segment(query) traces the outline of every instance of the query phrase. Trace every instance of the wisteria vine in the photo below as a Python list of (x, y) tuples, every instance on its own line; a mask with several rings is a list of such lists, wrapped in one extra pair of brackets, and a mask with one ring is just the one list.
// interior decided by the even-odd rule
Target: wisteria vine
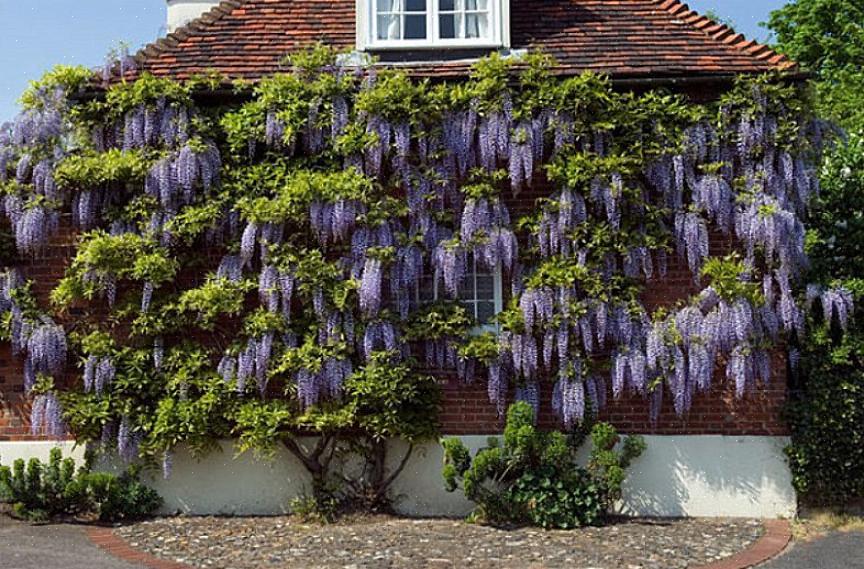
[[(678, 96), (651, 92), (639, 97), (616, 93), (600, 76), (555, 78), (543, 56), (529, 56), (517, 66), (498, 57), (484, 59), (465, 83), (432, 85), (393, 71), (338, 66), (332, 53), (320, 50), (295, 60), (294, 72), (261, 80), (247, 102), (227, 109), (198, 108), (186, 87), (148, 76), (117, 82), (97, 102), (73, 105), (61, 81), (35, 90), (25, 113), (0, 130), (0, 173), (4, 208), (21, 258), (37, 256), (51, 244), (65, 211), (85, 238), (54, 299), (58, 305), (101, 297), (130, 320), (126, 341), (147, 348), (153, 373), (163, 373), (168, 351), (186, 341), (184, 326), (198, 327), (211, 371), (235, 398), (291, 397), (300, 411), (341, 400), (345, 383), (384, 352), (394, 362), (417, 362), (419, 368), (452, 369), (469, 384), (485, 372), (490, 401), (502, 412), (510, 396), (539, 407), (542, 382), (553, 383), (552, 408), (569, 427), (606, 405), (607, 395), (641, 394), (655, 420), (665, 398), (681, 416), (723, 376), (742, 397), (770, 380), (781, 339), (793, 344), (818, 306), (824, 319), (845, 328), (854, 304), (847, 290), (804, 286), (799, 277), (808, 264), (804, 247), (808, 202), (819, 192), (815, 169), (822, 148), (836, 133), (810, 115), (795, 88), (765, 78), (743, 81), (713, 104), (695, 105)], [(37, 388), (32, 421), (34, 432), (64, 433), (62, 380), (72, 345), (56, 320), (18, 305), (22, 278), (9, 271), (0, 294), (14, 350), (24, 355), (27, 389), (53, 377), (53, 387)], [(76, 340), (83, 380), (72, 387), (95, 399), (112, 395), (127, 400), (101, 428), (101, 437), (131, 458), (149, 428), (137, 418), (138, 395), (112, 391), (130, 365), (115, 350), (91, 350)], [(494, 333), (478, 334), (459, 303), (466, 276), (473, 271), (501, 272), (509, 293)], [(643, 292), (666, 278), (671, 266), (688, 274), (695, 294), (665, 306), (645, 306)], [(422, 287), (435, 289), (437, 303), (424, 303)], [(218, 254), (215, 263), (197, 263), (201, 251)], [(181, 278), (179, 266), (198, 267), (198, 274)], [(177, 389), (183, 399), (196, 387), (188, 382)]]

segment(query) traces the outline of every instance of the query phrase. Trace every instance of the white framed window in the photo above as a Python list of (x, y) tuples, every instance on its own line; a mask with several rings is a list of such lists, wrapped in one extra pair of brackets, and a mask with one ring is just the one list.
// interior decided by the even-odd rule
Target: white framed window
[[(468, 263), (468, 269), (459, 288), (456, 300), (464, 306), (469, 316), (473, 318), (476, 324), (475, 333), (498, 332), (498, 326), (493, 319), (503, 310), (503, 296), (502, 273), (501, 268), (497, 267), (491, 271), (482, 267), (474, 260), (473, 256), (469, 256)], [(444, 284), (440, 279), (436, 280), (432, 274), (424, 274), (419, 281), (417, 299), (419, 304), (429, 303), (450, 298), (444, 291)]]
[(358, 18), (358, 48), (365, 49), (484, 48), (507, 47), (509, 43), (509, 0), (357, 0)]

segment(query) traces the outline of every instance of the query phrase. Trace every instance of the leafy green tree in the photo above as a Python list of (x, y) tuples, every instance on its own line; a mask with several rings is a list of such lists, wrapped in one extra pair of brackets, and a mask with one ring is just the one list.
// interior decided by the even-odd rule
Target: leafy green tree
[(816, 87), (819, 94), (819, 110), (823, 116), (851, 130), (858, 130), (864, 123), (864, 112), (861, 105), (861, 94), (864, 90), (864, 76), (861, 72), (861, 63), (864, 59), (864, 3), (860, 0), (797, 0), (772, 13), (767, 24), (776, 36), (776, 48), (793, 59), (817, 77)]
[(844, 504), (848, 499), (864, 496), (864, 397), (864, 322), (860, 307), (864, 293), (864, 138), (857, 132), (851, 134), (848, 143), (839, 147), (826, 159), (821, 176), (822, 193), (815, 202), (812, 229), (808, 236), (808, 248), (812, 263), (810, 279), (830, 285), (841, 284), (854, 293), (860, 308), (845, 332), (825, 325), (824, 319), (811, 319), (808, 335), (802, 346), (801, 368), (797, 373), (797, 396), (790, 407), (789, 416), (794, 442), (787, 450), (797, 489), (811, 502), (822, 504)]
[[(826, 155), (821, 174), (821, 194), (814, 200), (807, 241), (811, 265), (808, 281), (830, 286), (842, 285), (854, 293), (859, 307), (864, 296), (864, 139), (861, 132), (864, 125), (864, 75), (859, 68), (864, 56), (864, 3), (859, 0), (797, 0), (772, 14), (768, 24), (777, 37), (777, 48), (815, 74), (814, 86), (818, 94), (818, 108), (821, 115), (846, 129), (849, 138)], [(800, 367), (794, 375), (795, 395), (788, 414), (794, 441), (787, 449), (796, 487), (811, 503), (842, 504), (850, 499), (864, 496), (864, 415), (864, 322), (860, 309), (845, 332), (825, 324), (824, 318), (811, 318), (808, 335), (802, 342)]]

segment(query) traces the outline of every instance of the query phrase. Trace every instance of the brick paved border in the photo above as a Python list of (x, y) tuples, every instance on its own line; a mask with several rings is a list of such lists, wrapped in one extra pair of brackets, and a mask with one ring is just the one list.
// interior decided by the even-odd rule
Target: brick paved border
[(783, 552), (791, 540), (791, 523), (787, 520), (765, 520), (763, 524), (766, 530), (764, 535), (747, 549), (733, 556), (720, 561), (691, 569), (746, 569), (768, 561)]
[(151, 569), (194, 569), (189, 565), (161, 559), (149, 554), (132, 548), (127, 542), (115, 534), (110, 527), (96, 527), (87, 529), (87, 535), (93, 544), (104, 550), (111, 555), (128, 562), (138, 564)]
[[(706, 565), (692, 568), (693, 569), (745, 569), (756, 566), (777, 556), (786, 548), (791, 539), (791, 523), (786, 520), (765, 520), (763, 524), (765, 528), (765, 534), (747, 549), (726, 559)], [(89, 528), (87, 532), (89, 539), (97, 546), (114, 556), (126, 561), (143, 565), (149, 569), (195, 569), (188, 565), (176, 562), (160, 559), (149, 554), (132, 548), (127, 542), (115, 534), (111, 528)]]

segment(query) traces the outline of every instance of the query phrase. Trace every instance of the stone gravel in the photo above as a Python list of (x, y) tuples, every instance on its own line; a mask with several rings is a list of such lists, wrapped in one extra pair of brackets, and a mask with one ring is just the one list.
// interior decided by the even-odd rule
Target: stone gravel
[(763, 527), (759, 521), (742, 519), (654, 520), (624, 520), (602, 528), (587, 528), (570, 531), (547, 531), (530, 528), (499, 529), (448, 519), (410, 519), (376, 516), (350, 519), (326, 526), (303, 523), (291, 517), (254, 518), (184, 517), (158, 519), (117, 528), (115, 532), (135, 547), (162, 558), (204, 568), (245, 569), (290, 568), (412, 569), (429, 568), (531, 569), (536, 568), (601, 569), (673, 569), (697, 566), (728, 557), (748, 547), (762, 535)]

